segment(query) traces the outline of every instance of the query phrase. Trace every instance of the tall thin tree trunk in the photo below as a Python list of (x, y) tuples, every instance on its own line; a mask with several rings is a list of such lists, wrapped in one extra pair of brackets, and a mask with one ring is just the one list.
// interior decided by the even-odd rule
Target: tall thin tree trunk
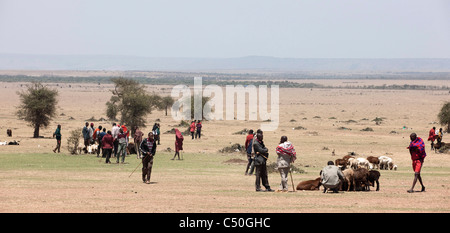
[(39, 136), (40, 125), (38, 124), (34, 126), (36, 127), (35, 128), (33, 138), (38, 138)]

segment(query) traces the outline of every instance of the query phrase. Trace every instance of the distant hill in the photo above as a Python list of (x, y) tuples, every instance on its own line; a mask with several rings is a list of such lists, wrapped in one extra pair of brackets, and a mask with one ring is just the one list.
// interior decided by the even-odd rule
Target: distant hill
[(258, 71), (289, 72), (307, 71), (346, 72), (450, 72), (450, 59), (443, 59), (439, 58), (433, 59), (319, 59), (297, 58), (282, 58), (258, 56), (252, 56), (232, 58), (159, 58), (132, 56), (100, 55), (33, 55), (11, 54), (0, 54), (0, 70), (132, 70), (155, 71), (221, 71), (238, 70), (243, 71), (247, 70)]

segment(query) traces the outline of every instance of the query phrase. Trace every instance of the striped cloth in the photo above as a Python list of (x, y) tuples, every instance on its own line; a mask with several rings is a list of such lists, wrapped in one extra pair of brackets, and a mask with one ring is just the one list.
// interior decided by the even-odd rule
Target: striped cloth
[(288, 155), (292, 157), (291, 160), (291, 162), (294, 162), (296, 158), (296, 152), (291, 142), (287, 141), (286, 142), (279, 144), (276, 149), (276, 153), (284, 155)]
[(424, 141), (419, 137), (418, 137), (413, 141), (411, 141), (409, 146), (408, 149), (410, 149), (411, 157), (412, 160), (417, 160), (422, 159), (426, 157), (425, 146)]

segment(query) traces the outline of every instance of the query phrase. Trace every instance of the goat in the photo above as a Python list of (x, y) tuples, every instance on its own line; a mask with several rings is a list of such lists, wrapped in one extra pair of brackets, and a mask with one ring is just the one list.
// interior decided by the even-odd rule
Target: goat
[(321, 184), (321, 178), (319, 177), (314, 180), (310, 180), (304, 181), (301, 182), (297, 185), (296, 190), (319, 190), (319, 188)]
[(346, 160), (342, 159), (336, 159), (335, 161), (335, 165), (339, 167), (343, 170), (345, 170), (347, 164)]
[(353, 181), (354, 179), (354, 174), (353, 169), (345, 169), (343, 172), (344, 176), (344, 180), (341, 184), (341, 190), (346, 191), (350, 191), (352, 186), (353, 189), (354, 187)]
[[(377, 188), (376, 186), (376, 191), (379, 191), (379, 178), (381, 175), (379, 171), (371, 170), (370, 169), (367, 179), (373, 188), (376, 182)], [(370, 191), (370, 187), (368, 186), (367, 185), (367, 190)]]
[(378, 158), (379, 157), (369, 156), (368, 155), (367, 159), (374, 169), (376, 167), (378, 170), (379, 168), (379, 164), (380, 162)]
[(370, 184), (368, 181), (369, 172), (367, 169), (363, 168), (358, 168), (353, 171), (354, 176), (353, 177), (354, 189), (355, 191), (364, 190), (365, 188), (366, 187), (370, 185)]

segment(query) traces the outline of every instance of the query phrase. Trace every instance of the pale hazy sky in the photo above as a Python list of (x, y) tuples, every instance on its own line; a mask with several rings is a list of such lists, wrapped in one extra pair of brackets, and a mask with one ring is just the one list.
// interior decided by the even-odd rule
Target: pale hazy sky
[(0, 0), (0, 53), (41, 54), (80, 54), (133, 55), (149, 57), (204, 57), (223, 58), (247, 56), (267, 56), (301, 58), (450, 58), (450, 0), (146, 0), (109, 1), (91, 0), (27, 0)]

